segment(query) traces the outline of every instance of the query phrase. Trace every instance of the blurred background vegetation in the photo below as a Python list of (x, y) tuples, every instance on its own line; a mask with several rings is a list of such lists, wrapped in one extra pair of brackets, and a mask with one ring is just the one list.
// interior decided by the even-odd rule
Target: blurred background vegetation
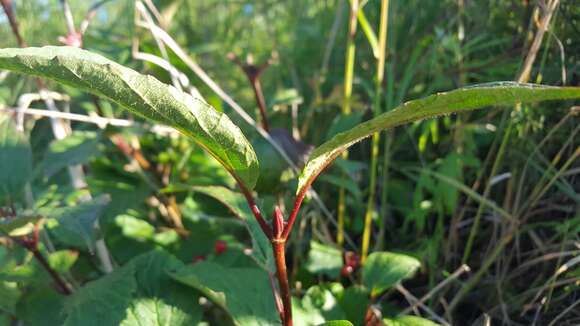
[[(494, 109), (416, 123), (381, 135), (371, 249), (403, 252), (417, 257), (423, 264), (416, 276), (403, 284), (418, 299), (445, 280), (444, 286), (430, 294), (425, 306), (455, 325), (482, 324), (490, 319), (493, 325), (578, 325), (580, 321), (580, 183), (578, 107), (568, 101), (520, 106), (508, 113)], [(307, 144), (319, 145), (336, 133), (371, 117), (376, 61), (363, 28), (357, 29), (352, 115), (341, 114), (349, 8), (347, 0), (159, 0), (150, 2), (158, 9), (153, 18), (200, 67), (251, 115), (259, 121), (254, 93), (242, 69), (228, 58), (229, 52), (259, 64), (276, 55), (261, 77), (270, 126), (285, 129)], [(245, 229), (215, 200), (190, 190), (188, 186), (221, 185), (234, 188), (233, 180), (206, 154), (186, 138), (153, 134), (139, 127), (124, 128), (73, 122), (69, 143), (54, 142), (49, 119), (26, 119), (34, 160), (43, 172), (31, 185), (37, 207), (72, 205), (86, 192), (111, 195), (100, 219), (103, 236), (118, 266), (153, 247), (163, 247), (185, 262), (212, 253), (218, 238), (237, 248), (251, 243)], [(408, 100), (472, 84), (517, 79), (543, 17), (552, 1), (502, 0), (478, 1), (460, 0), (390, 0), (386, 68), (380, 109), (383, 113)], [(365, 141), (351, 149), (349, 159), (336, 162), (314, 185), (322, 201), (309, 200), (293, 235), (288, 254), (291, 283), (300, 298), (310, 289), (340, 282), (345, 286), (359, 282), (356, 273), (340, 277), (343, 252), (359, 253), (369, 187), (370, 141)], [(264, 170), (258, 191), (268, 213), (275, 203), (290, 206), (296, 184), (284, 162), (272, 148), (218, 96), (172, 50), (161, 50), (147, 27), (135, 25), (135, 2), (127, 0), (110, 0), (99, 5), (83, 39), (83, 47), (172, 84), (172, 74), (156, 65), (135, 58), (131, 50), (137, 38), (140, 52), (168, 58), (210, 104), (227, 113), (253, 141)], [(578, 86), (580, 78), (580, 1), (569, 0), (558, 3), (531, 69), (530, 83)], [(31, 46), (56, 45), (68, 32), (60, 0), (17, 1), (12, 2), (23, 38)], [(67, 87), (46, 82), (48, 88), (70, 96), (61, 109), (74, 113), (133, 120), (115, 105)], [(20, 95), (38, 90), (34, 79), (0, 73), (0, 108), (17, 107)], [(69, 274), (80, 283), (96, 277), (88, 272), (96, 262), (79, 240), (60, 235), (55, 239), (82, 252)], [(373, 307), (388, 317), (412, 305), (401, 291), (391, 290), (375, 301)], [(345, 244), (337, 244), (336, 219), (340, 187), (346, 189)], [(75, 190), (64, 167), (72, 162), (83, 165), (88, 187)], [(378, 30), (380, 0), (367, 0), (361, 7), (372, 29)], [(5, 15), (0, 15), (0, 47), (18, 47)], [(69, 0), (74, 20), (79, 24), (95, 3), (84, 0)], [(207, 306), (203, 318), (216, 326), (226, 319)], [(505, 220), (495, 206), (517, 221), (517, 226)], [(471, 270), (452, 275), (465, 262)], [(431, 318), (421, 307), (412, 311)], [(57, 156), (61, 144), (66, 155)], [(40, 101), (31, 107), (45, 109)], [(505, 151), (499, 146), (505, 138)]]

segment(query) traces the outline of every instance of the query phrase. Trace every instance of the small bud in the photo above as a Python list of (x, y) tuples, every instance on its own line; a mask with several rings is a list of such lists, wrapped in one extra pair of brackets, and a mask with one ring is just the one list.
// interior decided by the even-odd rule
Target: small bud
[(360, 263), (360, 256), (359, 256), (355, 253), (351, 251), (347, 251), (344, 255), (344, 261), (345, 265), (352, 267), (353, 269), (357, 269), (359, 267)]
[(284, 230), (284, 218), (280, 209), (278, 206), (276, 206), (274, 212), (272, 224), (273, 234), (274, 238), (277, 239), (281, 238)]
[(221, 240), (218, 240), (215, 242), (214, 249), (215, 252), (218, 256), (227, 250), (227, 245), (225, 241)]

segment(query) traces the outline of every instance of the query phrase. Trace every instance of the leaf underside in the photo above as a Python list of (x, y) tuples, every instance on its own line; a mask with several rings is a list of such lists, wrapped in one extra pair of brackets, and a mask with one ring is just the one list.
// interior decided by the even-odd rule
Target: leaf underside
[(151, 76), (141, 74), (133, 70), (120, 65), (100, 55), (84, 50), (72, 47), (60, 47), (49, 46), (41, 48), (0, 49), (0, 68), (31, 75), (48, 78), (67, 85), (107, 98), (132, 112), (155, 122), (171, 126), (192, 139), (219, 161), (235, 178), (244, 183), (247, 188), (253, 188), (258, 177), (258, 161), (251, 145), (241, 131), (225, 114), (218, 112), (204, 101), (164, 83)]
[(338, 134), (314, 150), (299, 179), (297, 194), (305, 191), (322, 170), (326, 167), (339, 155), (349, 147), (376, 132), (391, 128), (412, 122), (444, 115), (472, 110), (494, 105), (506, 105), (547, 100), (569, 99), (580, 98), (580, 87), (556, 87), (533, 84), (526, 84), (511, 82), (496, 82), (466, 87), (448, 92), (435, 94), (424, 98), (407, 102), (391, 111), (384, 113), (349, 130)]

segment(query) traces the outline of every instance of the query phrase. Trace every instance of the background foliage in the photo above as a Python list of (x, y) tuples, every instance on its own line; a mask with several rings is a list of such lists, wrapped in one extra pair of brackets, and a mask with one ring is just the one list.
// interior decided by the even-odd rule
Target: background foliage
[[(519, 105), (507, 115), (496, 109), (429, 120), (384, 133), (380, 146), (379, 173), (370, 256), (365, 267), (345, 272), (349, 256), (359, 252), (369, 186), (370, 141), (352, 147), (348, 160), (339, 160), (313, 185), (321, 200), (308, 198), (289, 245), (288, 258), (297, 325), (316, 325), (332, 319), (348, 319), (356, 325), (381, 320), (388, 325), (429, 325), (427, 320), (402, 315), (412, 314), (443, 323), (466, 325), (486, 322), (510, 325), (578, 324), (580, 220), (578, 118), (574, 101)], [(0, 326), (22, 321), (27, 325), (121, 325), (272, 324), (277, 319), (268, 279), (272, 263), (269, 248), (236, 189), (234, 180), (208, 155), (187, 138), (151, 131), (151, 126), (141, 123), (128, 127), (70, 122), (71, 135), (64, 139), (54, 139), (50, 119), (26, 117), (21, 134), (4, 114), (0, 123), (0, 198), (30, 223), (43, 216), (42, 251), (51, 266), (63, 276), (74, 293), (66, 297), (57, 293), (49, 276), (25, 249), (4, 237), (0, 239)], [(371, 108), (374, 91), (375, 58), (363, 30), (357, 31), (352, 115), (341, 114), (348, 16), (347, 0), (306, 1), (158, 0), (156, 21), (213, 79), (253, 117), (259, 120), (253, 92), (242, 69), (228, 59), (228, 52), (261, 64), (277, 52), (277, 60), (261, 76), (271, 126), (296, 133), (304, 143), (316, 145), (372, 116)], [(390, 1), (386, 74), (380, 112), (386, 112), (409, 100), (471, 84), (516, 79), (533, 40), (545, 1)], [(160, 50), (150, 31), (134, 23), (135, 2), (118, 0), (100, 5), (84, 37), (82, 46), (171, 85), (172, 75), (158, 66), (135, 58), (131, 44), (138, 38), (140, 51), (169, 59), (211, 105), (228, 115), (251, 140), (262, 165), (257, 190), (265, 213), (276, 204), (289, 208), (297, 184), (286, 164), (262, 137), (211, 90), (173, 51)], [(577, 85), (580, 78), (580, 6), (574, 1), (560, 2), (532, 67), (531, 81), (549, 85)], [(30, 46), (55, 45), (68, 33), (60, 0), (12, 1), (22, 36)], [(66, 86), (45, 81), (46, 88), (68, 96), (56, 103), (62, 111), (144, 122), (116, 105)], [(32, 78), (0, 73), (0, 110), (8, 111), (21, 103), (23, 94), (38, 93), (38, 84)], [(342, 248), (336, 242), (337, 199), (340, 187), (346, 189), (346, 240)], [(107, 275), (95, 253), (99, 239), (104, 239), (116, 271)], [(6, 18), (0, 14), (0, 47), (18, 47)], [(362, 10), (376, 31), (380, 1), (368, 0)], [(70, 0), (74, 22), (80, 23), (93, 3)], [(69, 167), (81, 164), (86, 184), (76, 188)], [(507, 151), (493, 168), (501, 139), (507, 139)], [(1, 219), (4, 234), (18, 230)], [(32, 108), (48, 109), (44, 101), (34, 102)], [(518, 222), (514, 225), (501, 218), (507, 215)], [(428, 293), (422, 306), (415, 301)], [(1, 215), (11, 215), (7, 204)]]

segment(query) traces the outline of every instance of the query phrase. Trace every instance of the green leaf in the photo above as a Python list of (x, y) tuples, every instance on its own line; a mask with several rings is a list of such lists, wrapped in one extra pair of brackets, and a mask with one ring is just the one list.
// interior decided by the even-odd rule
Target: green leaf
[(420, 317), (412, 316), (402, 316), (392, 319), (388, 318), (382, 319), (386, 326), (438, 326), (440, 325), (431, 321)]
[(78, 252), (70, 250), (59, 250), (49, 254), (48, 259), (49, 264), (57, 273), (61, 274), (69, 271), (76, 262), (78, 258)]
[(115, 218), (116, 225), (120, 227), (124, 236), (141, 242), (152, 239), (155, 234), (155, 227), (146, 221), (142, 219), (128, 215), (120, 215)]
[(21, 292), (18, 287), (17, 283), (9, 282), (4, 282), (0, 281), (0, 312), (7, 312), (14, 315), (15, 311), (16, 305), (19, 300), (21, 296)]
[(8, 201), (12, 201), (20, 199), (25, 185), (29, 178), (32, 168), (32, 155), (30, 146), (24, 134), (17, 130), (12, 120), (8, 115), (0, 114), (0, 206), (4, 206)]
[(410, 256), (388, 252), (376, 252), (369, 255), (363, 267), (362, 275), (363, 279), (363, 283), (371, 292), (372, 297), (388, 289), (392, 286), (401, 281), (412, 276), (416, 270), (420, 267), (420, 262), (416, 259)]
[(127, 311), (127, 317), (121, 325), (172, 325), (195, 325), (201, 319), (202, 313), (201, 307), (197, 303), (199, 296), (188, 287), (172, 279), (167, 272), (181, 268), (185, 265), (172, 255), (164, 251), (156, 250), (141, 255), (131, 260), (129, 264), (133, 266), (138, 287), (135, 297)]
[(231, 315), (237, 325), (245, 326), (274, 325), (280, 323), (268, 277), (266, 273), (260, 269), (246, 268), (227, 268), (211, 262), (199, 262), (192, 266), (186, 266), (171, 274), (174, 279), (197, 289)]
[(370, 303), (368, 291), (364, 287), (355, 285), (347, 288), (338, 296), (340, 306), (344, 312), (347, 319), (351, 321), (356, 325), (363, 325), (364, 323), (367, 310)]
[(54, 290), (53, 286), (46, 285), (44, 286), (32, 286), (29, 291), (25, 293), (17, 306), (17, 310), (16, 314), (19, 320), (21, 320), (27, 325), (34, 326), (57, 325), (63, 325), (65, 317), (62, 312), (63, 310), (65, 297)]
[(259, 265), (266, 270), (271, 272), (275, 271), (274, 259), (270, 242), (264, 234), (258, 223), (251, 212), (242, 194), (234, 192), (227, 188), (219, 186), (197, 186), (192, 188), (193, 191), (201, 193), (211, 197), (217, 200), (227, 207), (230, 211), (238, 217), (246, 222), (246, 226), (251, 236), (252, 242), (252, 256)]
[(346, 320), (332, 320), (334, 321), (329, 321), (322, 324), (317, 325), (319, 326), (352, 326), (354, 325), (350, 322)]
[(20, 216), (20, 215), (13, 218), (0, 218), (0, 232), (12, 236), (20, 236), (28, 234), (32, 232), (34, 228), (34, 223), (38, 222), (42, 217), (39, 215), (26, 215)]
[(0, 49), (0, 68), (27, 74), (48, 78), (104, 97), (147, 119), (173, 127), (194, 140), (214, 157), (231, 173), (249, 188), (253, 188), (258, 177), (258, 163), (253, 149), (239, 128), (224, 114), (218, 112), (205, 102), (171, 86), (162, 83), (153, 77), (140, 74), (94, 53), (73, 47), (42, 47), (44, 48)]
[(59, 240), (73, 246), (81, 246), (84, 242), (89, 250), (93, 250), (94, 244), (97, 237), (94, 226), (95, 223), (102, 213), (105, 208), (110, 202), (110, 197), (107, 195), (101, 195), (95, 199), (77, 204), (76, 206), (52, 209), (41, 209), (40, 211), (58, 221), (58, 225), (50, 229)]
[(294, 321), (295, 325), (313, 326), (317, 325), (328, 320), (343, 319), (345, 316), (338, 303), (335, 293), (343, 290), (341, 283), (329, 283), (331, 284), (316, 285), (309, 288), (301, 299), (293, 298), (293, 309)]
[(339, 276), (343, 263), (342, 253), (340, 250), (330, 246), (324, 245), (314, 241), (310, 241), (310, 249), (305, 267), (310, 272), (316, 274), (324, 274), (332, 278), (336, 278)]
[(74, 326), (81, 325), (88, 326), (119, 325), (124, 319), (126, 315), (126, 310), (131, 303), (133, 294), (137, 289), (137, 284), (134, 277), (135, 271), (132, 266), (128, 266), (87, 284), (71, 296), (67, 298), (64, 309), (67, 316), (64, 326)]
[(182, 326), (195, 325), (198, 320), (193, 320), (191, 316), (180, 309), (174, 306), (169, 305), (157, 298), (139, 298), (131, 301), (131, 306), (127, 311), (127, 318), (119, 325), (124, 326), (141, 326), (145, 325), (158, 326)]
[(63, 168), (68, 166), (86, 163), (94, 156), (98, 153), (99, 136), (96, 132), (80, 131), (74, 131), (72, 134), (63, 139), (54, 141), (50, 143), (48, 150), (40, 166), (38, 171), (43, 171), (46, 176), (49, 177)]
[(522, 102), (530, 102), (548, 100), (580, 98), (580, 87), (555, 87), (531, 84), (525, 84), (510, 82), (498, 82), (467, 87), (444, 93), (440, 93), (421, 99), (410, 101), (389, 112), (380, 115), (334, 137), (314, 150), (300, 177), (297, 192), (300, 193), (306, 190), (322, 170), (347, 148), (376, 132), (412, 122), (458, 112), (462, 112), (494, 105), (507, 105)]

